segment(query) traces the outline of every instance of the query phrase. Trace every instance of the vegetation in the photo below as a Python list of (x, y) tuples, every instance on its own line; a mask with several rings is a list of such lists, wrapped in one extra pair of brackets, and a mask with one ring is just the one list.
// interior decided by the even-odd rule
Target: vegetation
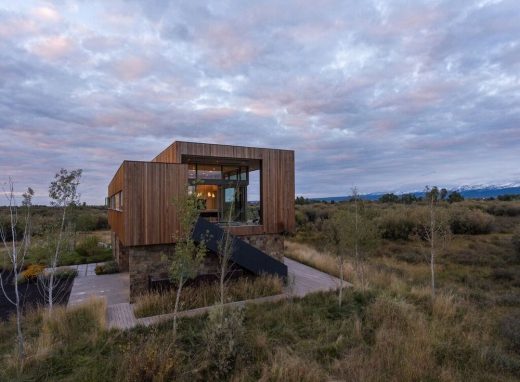
[[(280, 294), (283, 292), (283, 283), (278, 277), (266, 276), (261, 276), (252, 279), (246, 278), (241, 278), (229, 282), (226, 286), (226, 302), (241, 301), (255, 298)], [(218, 282), (206, 282), (191, 286), (187, 286), (182, 293), (179, 305), (179, 311), (214, 305), (221, 302), (220, 285)], [(176, 290), (173, 289), (168, 291), (154, 292), (137, 297), (134, 314), (138, 317), (144, 317), (168, 313), (172, 313), (174, 309)]]
[(96, 275), (111, 274), (120, 272), (119, 271), (119, 267), (117, 263), (117, 262), (112, 260), (105, 263), (96, 265), (95, 270)]
[[(343, 275), (354, 287), (345, 290), (339, 307), (337, 292), (321, 293), (279, 302), (248, 306), (243, 310), (224, 312), (214, 309), (210, 315), (181, 319), (175, 336), (169, 323), (147, 328), (140, 327), (124, 332), (106, 329), (104, 306), (97, 302), (71, 310), (55, 308), (52, 317), (41, 311), (27, 312), (22, 321), (26, 345), (26, 361), (20, 371), (16, 362), (16, 322), (14, 318), (0, 325), (0, 380), (77, 381), (159, 381), (163, 380), (304, 381), (342, 380), (367, 381), (517, 381), (520, 374), (520, 215), (502, 211), (516, 211), (519, 202), (498, 200), (449, 202), (449, 194), (442, 199), (440, 190), (436, 212), (444, 215), (453, 234), (436, 255), (436, 294), (432, 301), (428, 240), (421, 217), (428, 209), (426, 200), (403, 203), (362, 202), (363, 218), (378, 227), (379, 236), (376, 247), (364, 257), (366, 284), (364, 290), (354, 266), (354, 256), (347, 252)], [(352, 214), (353, 202), (331, 204), (309, 203), (296, 206), (297, 232), (286, 240), (286, 256), (339, 276), (336, 254), (324, 252), (328, 226), (339, 213)], [(197, 298), (206, 306), (219, 300), (219, 288), (216, 283), (212, 289), (184, 287), (179, 306), (186, 310)], [(151, 294), (147, 314), (171, 311), (174, 291), (163, 299)], [(249, 293), (262, 288), (251, 285), (240, 287), (241, 293)], [(226, 289), (226, 297), (233, 300), (233, 281)]]

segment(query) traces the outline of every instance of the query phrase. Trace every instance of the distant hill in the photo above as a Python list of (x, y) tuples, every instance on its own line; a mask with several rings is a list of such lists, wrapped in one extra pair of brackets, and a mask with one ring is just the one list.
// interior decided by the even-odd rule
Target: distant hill
[[(516, 184), (510, 184), (512, 185), (496, 186), (492, 185), (488, 186), (478, 185), (480, 186), (463, 186), (449, 190), (450, 191), (458, 191), (467, 199), (476, 199), (495, 198), (500, 195), (512, 194), (513, 195), (520, 195), (520, 185)], [(334, 197), (312, 198), (309, 199), (317, 201), (338, 202), (350, 199), (350, 196), (336, 196)], [(365, 200), (378, 200), (380, 196), (387, 192), (378, 192), (376, 193), (372, 193), (360, 195), (361, 198)], [(409, 192), (393, 192), (397, 195), (407, 194), (410, 193), (420, 197), (424, 196), (424, 192), (420, 191), (411, 191)]]

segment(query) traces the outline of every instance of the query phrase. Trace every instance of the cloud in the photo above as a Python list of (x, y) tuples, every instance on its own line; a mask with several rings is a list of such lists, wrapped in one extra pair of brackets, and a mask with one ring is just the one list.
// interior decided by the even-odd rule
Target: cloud
[(174, 140), (184, 140), (295, 149), (297, 193), (310, 196), (347, 194), (355, 184), (362, 192), (415, 188), (422, 189), (425, 184), (451, 185), (518, 180), (518, 153), (520, 149), (520, 25), (514, 16), (520, 11), (518, 1), (484, 2), (393, 2), (378, 0), (360, 3), (329, 0), (321, 2), (295, 1), (184, 3), (159, 0), (145, 2), (116, 0), (87, 2), (73, 1), (52, 5), (25, 3), (0, 10), (0, 164), (0, 178), (12, 175), (19, 181), (35, 187), (42, 202), (46, 202), (46, 189), (53, 175), (61, 167), (85, 169), (82, 196), (89, 203), (103, 203), (107, 185), (119, 165), (124, 159), (149, 160)]

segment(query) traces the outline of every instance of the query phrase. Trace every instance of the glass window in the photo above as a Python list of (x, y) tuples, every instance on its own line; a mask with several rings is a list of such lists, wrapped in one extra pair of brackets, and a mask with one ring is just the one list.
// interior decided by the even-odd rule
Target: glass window
[(238, 180), (239, 168), (238, 166), (223, 166), (223, 178), (227, 180)]
[(247, 180), (248, 168), (249, 167), (240, 167), (240, 180), (244, 180), (243, 181)]
[(197, 178), (200, 179), (222, 179), (222, 169), (220, 165), (203, 165), (199, 164), (198, 166), (197, 164)]
[(194, 164), (189, 164), (188, 167), (188, 179), (196, 179), (196, 165)]

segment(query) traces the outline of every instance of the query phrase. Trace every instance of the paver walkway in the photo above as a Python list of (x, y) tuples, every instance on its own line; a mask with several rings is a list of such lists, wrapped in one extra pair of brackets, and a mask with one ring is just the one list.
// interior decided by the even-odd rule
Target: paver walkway
[(84, 301), (93, 296), (106, 298), (107, 304), (109, 306), (121, 303), (129, 303), (129, 273), (119, 273), (104, 275), (89, 275), (87, 271), (85, 276), (76, 277), (70, 295), (68, 304), (69, 306), (84, 302)]
[[(129, 273), (119, 273), (110, 275), (89, 275), (75, 279), (68, 306), (82, 302), (92, 296), (101, 296), (106, 298), (108, 307), (107, 312), (108, 324), (110, 328), (129, 329), (137, 325), (149, 326), (172, 319), (173, 313), (137, 319), (134, 314), (133, 307), (129, 302)], [(295, 296), (302, 297), (310, 293), (321, 291), (336, 290), (340, 284), (340, 279), (285, 257), (283, 262), (288, 266), (289, 282), (284, 289), (283, 294), (244, 301), (232, 302), (225, 306), (243, 306), (250, 303), (259, 303), (279, 301)], [(190, 317), (206, 313), (212, 307), (203, 307), (178, 313), (178, 317)], [(351, 285), (345, 282), (346, 287)]]

